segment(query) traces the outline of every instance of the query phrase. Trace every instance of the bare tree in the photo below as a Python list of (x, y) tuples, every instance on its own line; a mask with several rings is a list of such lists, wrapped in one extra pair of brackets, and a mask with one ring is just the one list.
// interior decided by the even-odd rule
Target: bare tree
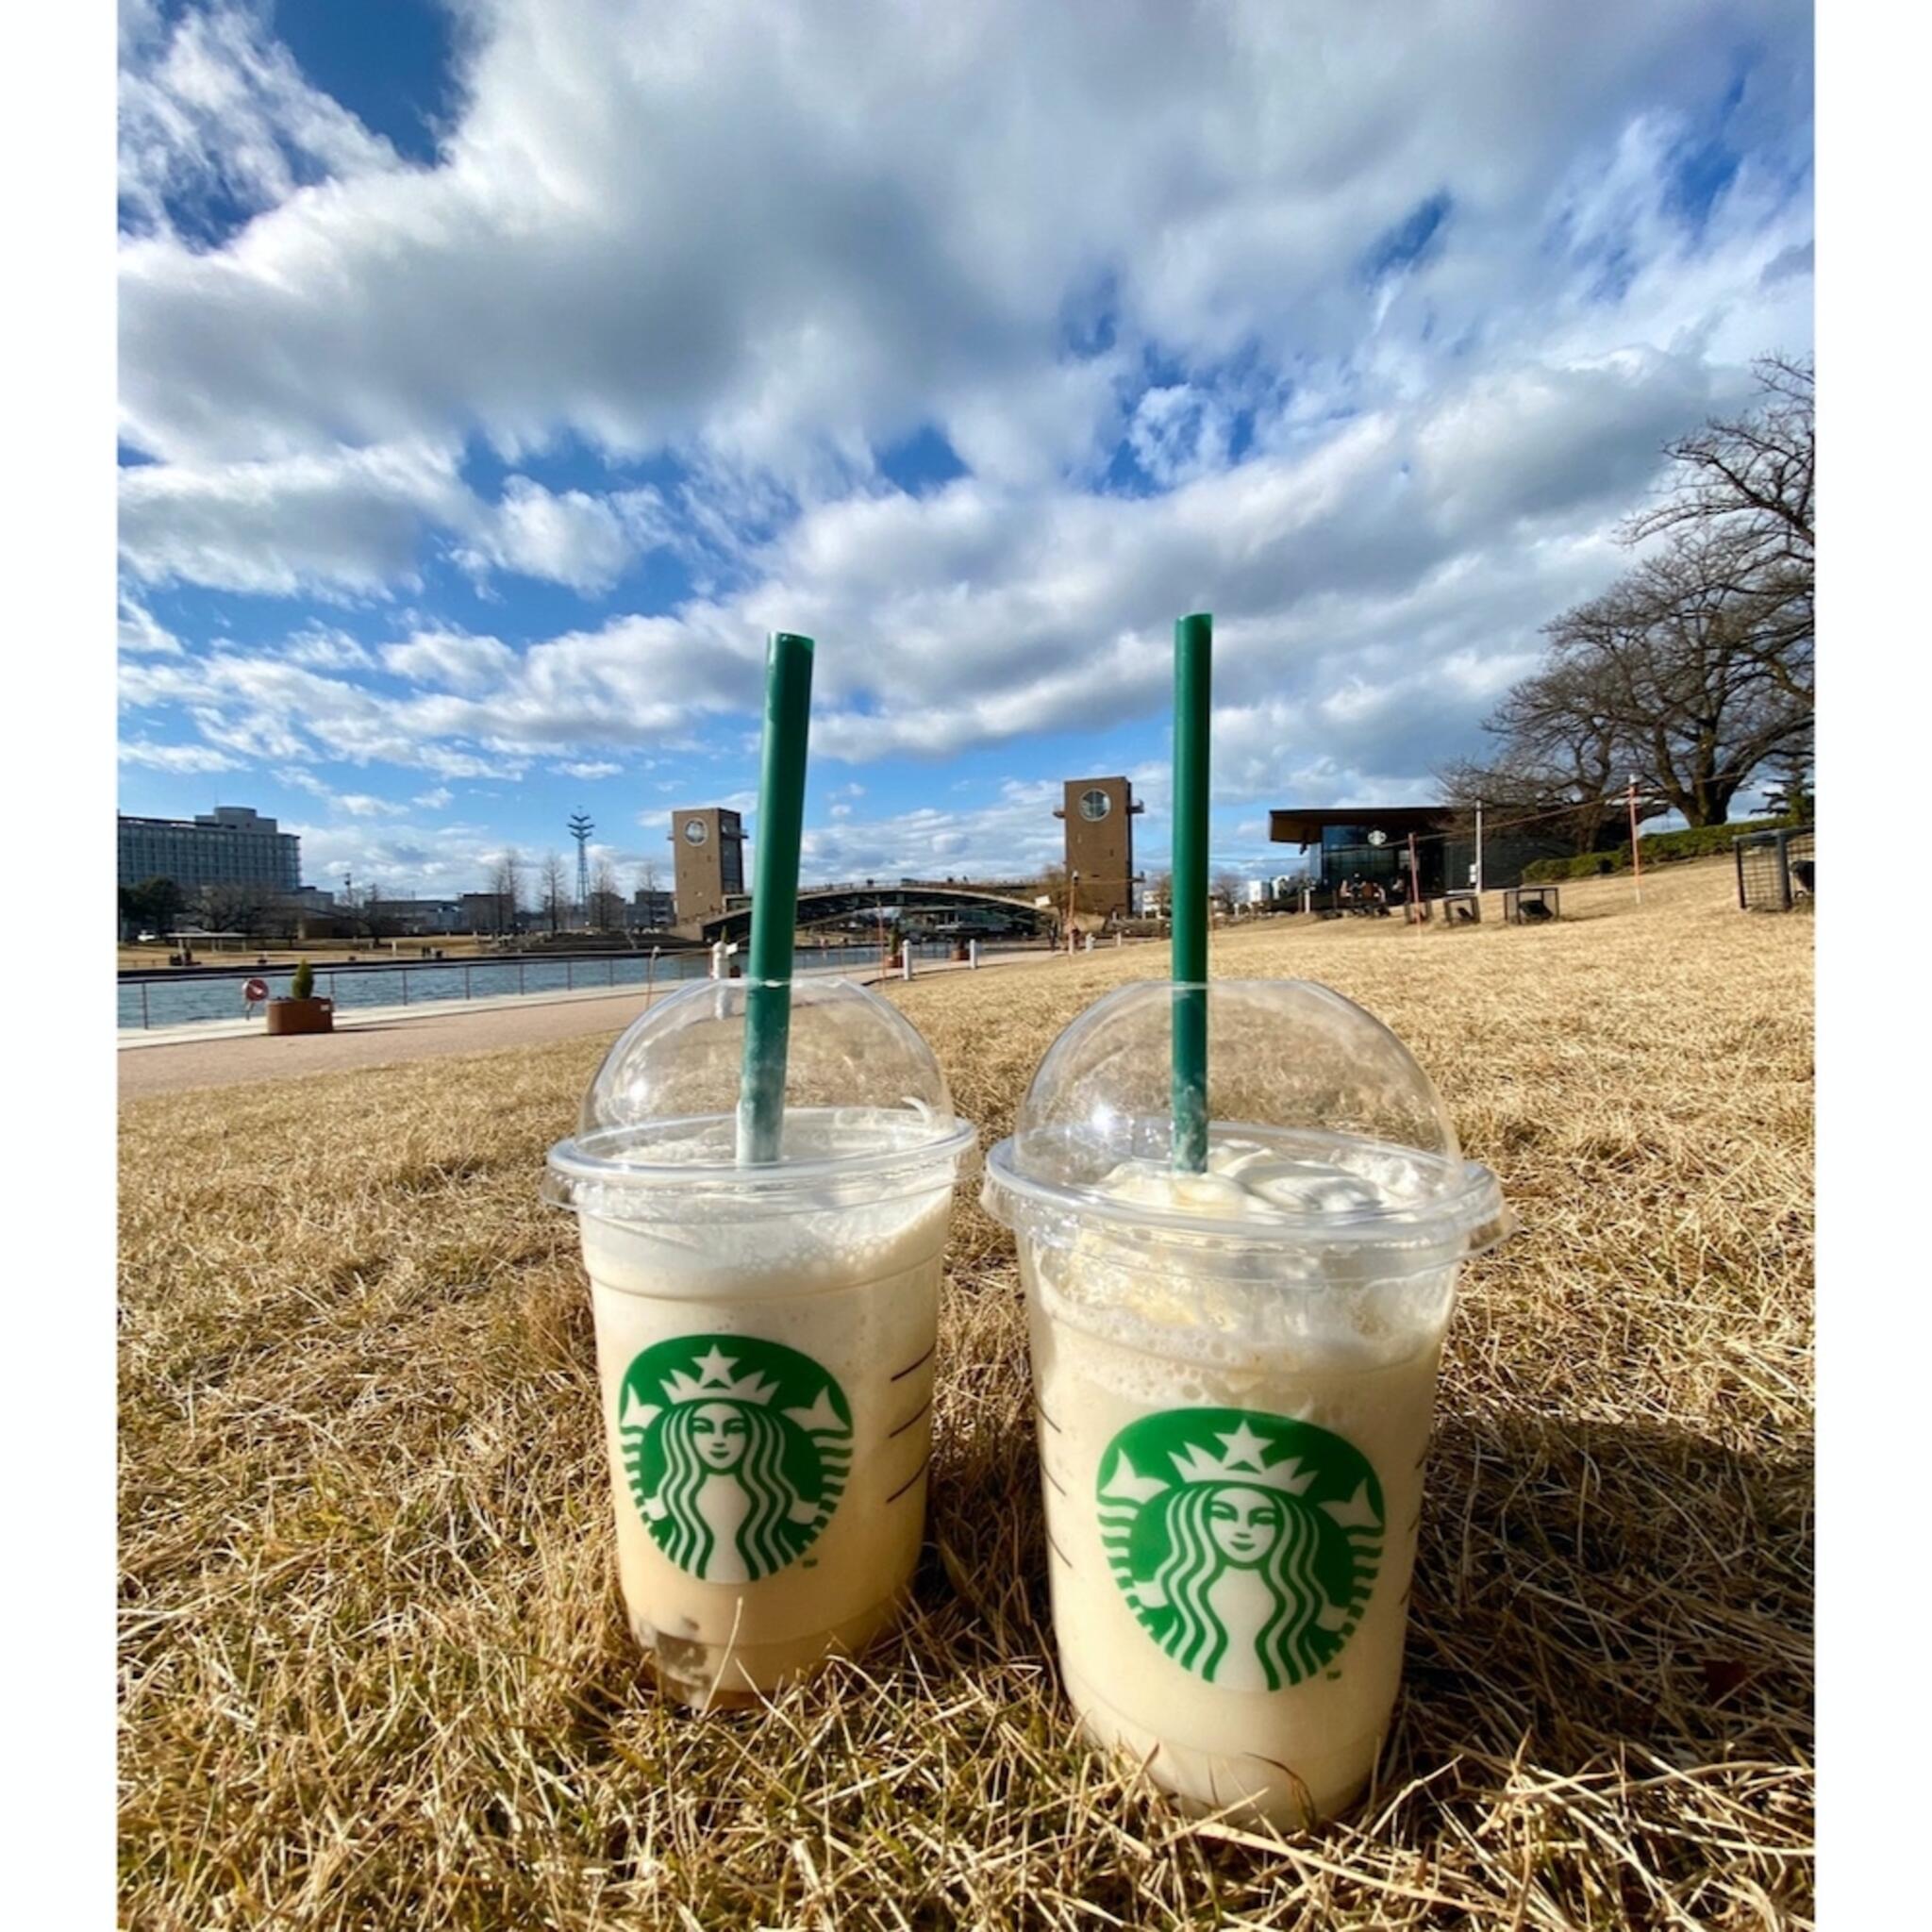
[(1753, 366), (1760, 383), (1757, 408), (1740, 419), (1708, 421), (1702, 428), (1665, 446), (1676, 467), (1668, 500), (1633, 517), (1624, 529), (1629, 541), (1694, 525), (1746, 526), (1761, 552), (1811, 560), (1815, 553), (1815, 370), (1812, 362), (1774, 356), (1758, 358)]
[(176, 880), (167, 876), (154, 876), (126, 891), (126, 909), (131, 917), (146, 923), (148, 927), (163, 938), (171, 932), (187, 906), (187, 899)]
[(591, 925), (598, 931), (608, 931), (621, 927), (623, 921), (622, 896), (614, 868), (608, 858), (601, 858), (595, 863), (591, 886), (589, 913)]
[(545, 853), (540, 864), (539, 874), (539, 906), (553, 936), (558, 933), (568, 913), (570, 903), (570, 873), (561, 856), (553, 850)]
[(273, 925), (277, 908), (277, 895), (266, 888), (242, 882), (207, 885), (198, 895), (196, 908), (204, 924), (211, 932), (234, 932), (252, 944), (258, 941)]
[(522, 862), (514, 848), (507, 848), (493, 864), (488, 890), (492, 899), (492, 928), (498, 936), (515, 932), (522, 885)]
[(1724, 823), (1734, 795), (1776, 751), (1809, 732), (1809, 710), (1768, 667), (1753, 600), (1737, 596), (1729, 587), (1727, 539), (1696, 529), (1681, 531), (1668, 547), (1602, 595), (1566, 613), (1545, 629), (1553, 643), (1549, 666), (1510, 691), (1491, 723), (1517, 755), (1548, 761), (1557, 747), (1588, 745), (1591, 760), (1582, 775), (1594, 778), (1608, 750), (1610, 790), (1621, 765), (1696, 826)]
[[(1597, 848), (1604, 825), (1622, 817), (1623, 807), (1609, 795), (1624, 782), (1628, 759), (1620, 762), (1617, 734), (1599, 709), (1578, 700), (1575, 677), (1549, 672), (1518, 687), (1486, 728), (1507, 739), (1502, 754), (1493, 761), (1456, 760), (1441, 768), (1436, 776), (1445, 801), (1456, 808), (1452, 829), (1462, 838), (1473, 837), (1478, 802), (1493, 827), (1534, 823), (1538, 832), (1585, 854)], [(1665, 808), (1648, 802), (1641, 809), (1647, 817)]]
[(1231, 911), (1242, 902), (1246, 881), (1241, 874), (1231, 870), (1224, 869), (1213, 873), (1210, 891), (1213, 898), (1220, 901)]
[(1771, 681), (1789, 698), (1809, 709), (1815, 704), (1812, 666), (1815, 570), (1815, 371), (1812, 362), (1774, 356), (1753, 364), (1760, 386), (1755, 408), (1734, 420), (1714, 420), (1665, 448), (1674, 465), (1667, 499), (1629, 520), (1623, 534), (1632, 543), (1664, 533), (1700, 540), (1705, 573), (1748, 618), (1742, 648), (1756, 654)]

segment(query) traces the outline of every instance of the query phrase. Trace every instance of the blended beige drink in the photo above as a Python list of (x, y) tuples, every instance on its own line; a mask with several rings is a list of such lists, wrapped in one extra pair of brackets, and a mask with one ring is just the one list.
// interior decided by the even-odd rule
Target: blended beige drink
[(552, 1151), (552, 1195), (576, 1208), (592, 1300), (600, 1383), (616, 1515), (618, 1572), (629, 1623), (666, 1691), (696, 1706), (750, 1701), (808, 1674), (832, 1654), (857, 1654), (889, 1627), (906, 1598), (924, 1532), (940, 1275), (954, 1177), (973, 1134), (955, 1121), (931, 1056), (892, 1008), (856, 988), (799, 988), (793, 1050), (809, 1075), (819, 1031), (832, 1031), (830, 1084), (841, 1086), (868, 1060), (908, 1105), (787, 1109), (783, 1159), (751, 1170), (735, 1166), (730, 1116), (679, 1112), (725, 1050), (705, 1035), (742, 1012), (742, 987), (694, 987), (695, 1014), (647, 1015), (612, 1052), (625, 1070), (593, 1085), (580, 1136)]
[[(988, 1204), (1016, 1227), (1028, 1304), (1056, 1636), (1068, 1696), (1088, 1736), (1144, 1765), (1151, 1779), (1187, 1804), (1298, 1827), (1347, 1807), (1370, 1780), (1397, 1692), (1441, 1347), (1459, 1258), (1501, 1229), (1494, 1178), (1449, 1155), (1321, 1127), (1317, 1108), (1341, 1091), (1334, 1068), (1282, 1076), (1277, 1121), (1215, 1128), (1204, 1174), (1178, 1174), (1153, 1154), (1166, 1124), (1123, 1111), (1107, 1097), (1122, 1067), (1134, 1065), (1135, 1007), (1164, 989), (1134, 988), (1113, 996), (1068, 1030), (1074, 1050), (1048, 1056), (1015, 1136), (989, 1158)], [(1351, 1032), (1335, 1008), (1375, 1024), (1324, 991), (1283, 982), (1279, 998), (1233, 983), (1274, 1025), (1267, 1034), (1223, 1020), (1264, 1061), (1281, 1052), (1292, 1018), (1325, 1020), (1314, 1038), (1337, 1049)], [(1078, 1031), (1118, 1001), (1128, 1051), (1081, 1048)], [(1357, 1094), (1337, 1108), (1350, 1124), (1390, 1124)], [(1229, 1081), (1261, 1112), (1254, 1065)], [(1402, 1074), (1384, 1051), (1383, 1078)]]
[(924, 1522), (939, 1285), (950, 1195), (949, 1191), (844, 1212), (830, 1228), (808, 1217), (646, 1232), (586, 1219), (583, 1227), (616, 1508), (619, 1573), (632, 1628), (669, 1691), (698, 1704), (776, 1688), (837, 1650), (856, 1655), (893, 1620), (915, 1567)]

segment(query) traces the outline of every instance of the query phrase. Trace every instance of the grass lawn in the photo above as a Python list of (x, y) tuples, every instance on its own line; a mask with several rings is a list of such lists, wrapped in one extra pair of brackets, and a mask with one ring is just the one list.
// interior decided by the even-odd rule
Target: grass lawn
[[(1450, 1336), (1413, 1597), (1406, 1685), (1371, 1800), (1350, 1820), (1294, 1841), (1181, 1817), (1136, 1774), (1074, 1742), (1052, 1659), (1022, 1312), (1009, 1239), (962, 1196), (947, 1266), (929, 1538), (913, 1618), (886, 1646), (757, 1711), (695, 1719), (661, 1707), (641, 1678), (618, 1603), (588, 1308), (572, 1223), (536, 1202), (543, 1148), (568, 1131), (603, 1040), (155, 1099), (122, 1111), (123, 1914), (147, 1932), (285, 1927), (1161, 1925), (1533, 1927), (1792, 1926), (1811, 1915), (1810, 920), (1738, 913), (1723, 861), (1627, 879), (1564, 887), (1560, 926), (1407, 931), (1394, 922), (1283, 923), (1215, 935), (1216, 974), (1313, 976), (1362, 1002), (1409, 1041), (1454, 1108), (1468, 1153), (1498, 1170), (1524, 1232), (1469, 1271)], [(1054, 1034), (1102, 990), (1163, 963), (1141, 947), (895, 986), (990, 1145)]]

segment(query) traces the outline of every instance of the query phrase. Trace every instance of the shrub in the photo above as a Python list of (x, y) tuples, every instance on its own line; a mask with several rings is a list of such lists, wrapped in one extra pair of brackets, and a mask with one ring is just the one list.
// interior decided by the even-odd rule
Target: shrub
[(295, 999), (307, 999), (312, 996), (314, 985), (314, 972), (308, 961), (305, 958), (298, 964), (291, 977), (290, 996)]
[[(1759, 819), (1641, 836), (1641, 856), (1645, 866), (1665, 864), (1715, 855), (1729, 855), (1734, 838), (1757, 831), (1781, 828), (1788, 822), (1777, 819)], [(1627, 841), (1614, 849), (1563, 858), (1538, 859), (1524, 869), (1524, 883), (1545, 883), (1599, 876), (1630, 869), (1631, 849)]]

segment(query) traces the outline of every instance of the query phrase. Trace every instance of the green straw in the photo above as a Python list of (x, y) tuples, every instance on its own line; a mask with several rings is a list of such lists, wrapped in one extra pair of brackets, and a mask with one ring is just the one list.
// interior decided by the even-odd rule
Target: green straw
[(1206, 1171), (1208, 1148), (1208, 791), (1212, 618), (1205, 613), (1186, 616), (1175, 623), (1171, 907), (1174, 996), (1172, 1041), (1173, 1168), (1176, 1173), (1198, 1174)]
[(813, 644), (808, 637), (778, 632), (769, 639), (760, 784), (746, 992), (746, 1017), (741, 1092), (737, 1121), (737, 1164), (771, 1164), (779, 1158), (785, 1096)]

